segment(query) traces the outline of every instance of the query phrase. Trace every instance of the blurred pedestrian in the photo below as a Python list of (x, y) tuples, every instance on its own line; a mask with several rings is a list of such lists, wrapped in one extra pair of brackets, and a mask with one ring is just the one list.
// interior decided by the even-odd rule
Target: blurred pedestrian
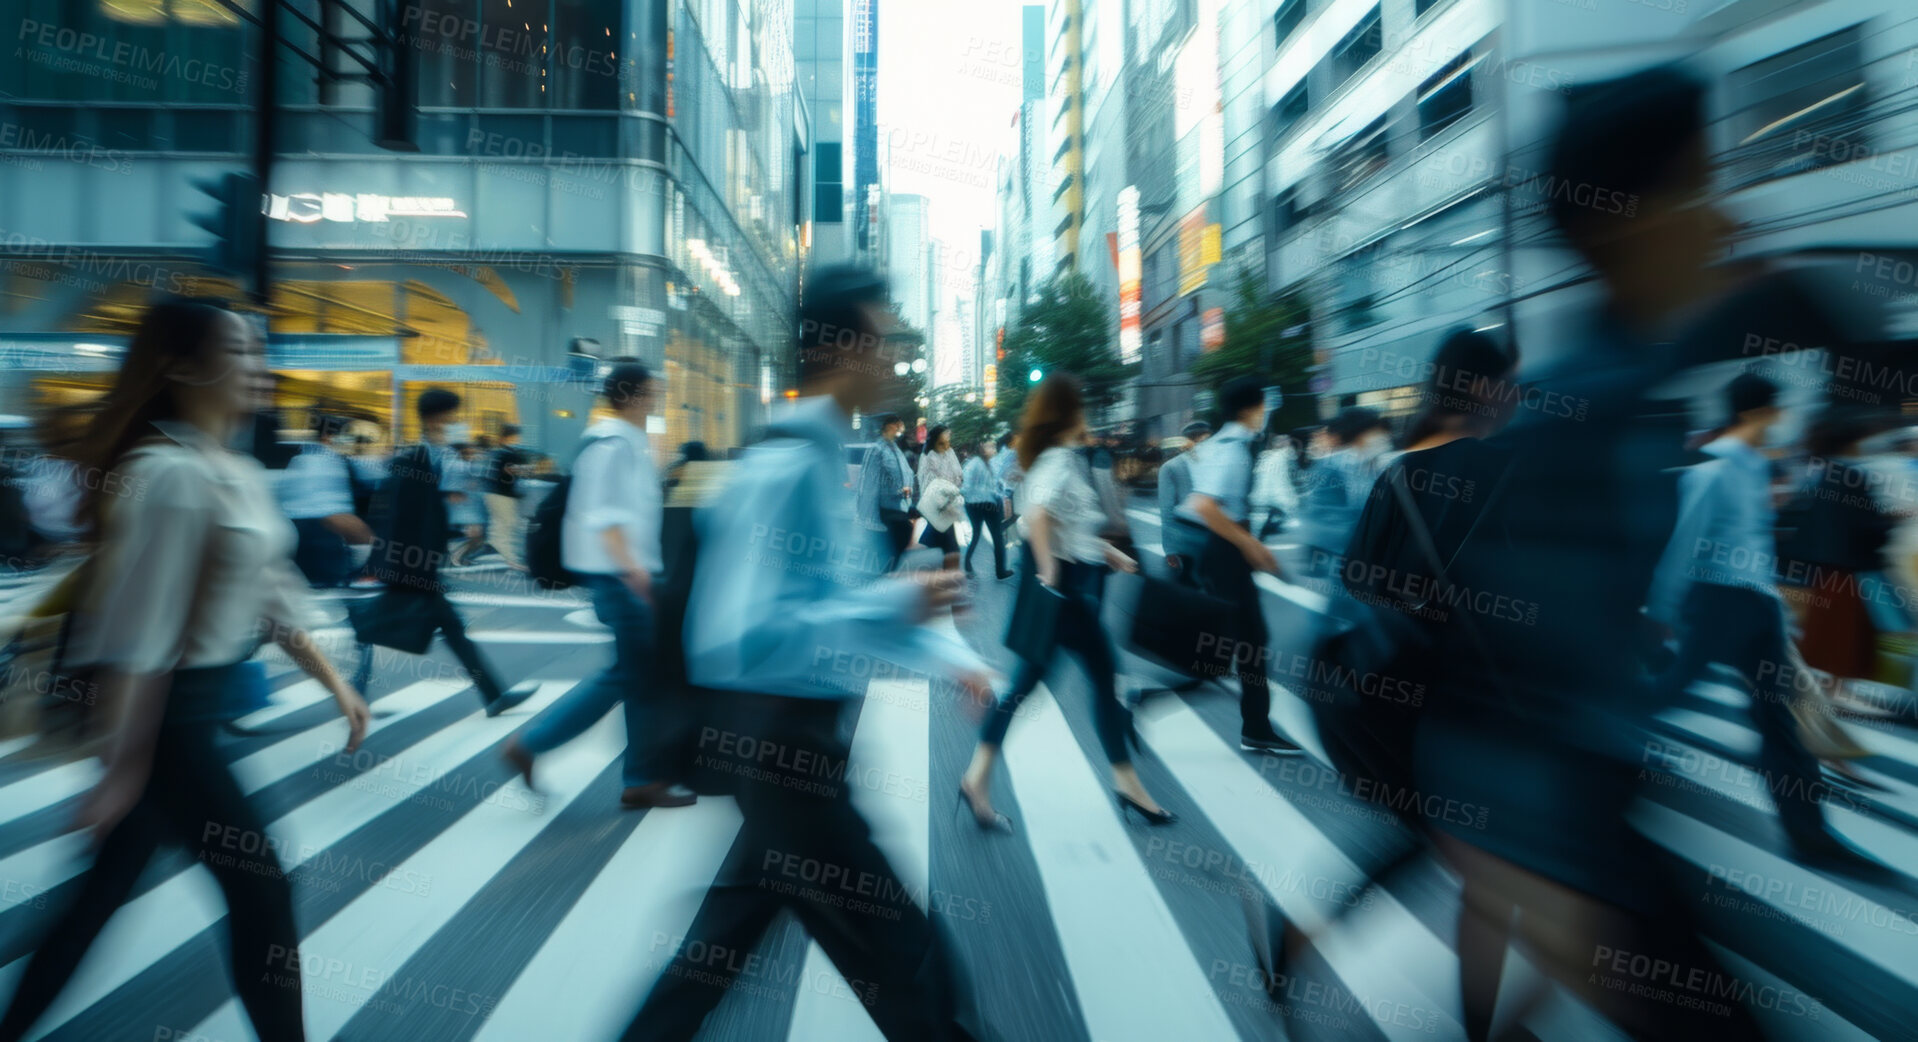
[(998, 453), (994, 460), (996, 477), (999, 482), (1005, 517), (1005, 524), (1012, 546), (1019, 543), (1015, 526), (1019, 515), (1017, 491), (1023, 480), (1024, 469), (1019, 463), (1018, 442), (1018, 431), (1013, 431), (1001, 436), (998, 443)]
[(1196, 586), (1198, 581), (1196, 573), (1198, 558), (1205, 541), (1190, 527), (1179, 523), (1177, 511), (1187, 500), (1193, 488), (1192, 464), (1198, 449), (1212, 434), (1212, 426), (1202, 420), (1185, 425), (1182, 433), (1187, 442), (1187, 446), (1161, 466), (1158, 473), (1158, 492), (1160, 529), (1166, 565), (1175, 581)]
[(679, 447), (677, 456), (667, 470), (664, 485), (669, 492), (680, 484), (688, 464), (706, 462), (712, 457), (704, 441), (695, 440), (682, 443)]
[[(1136, 573), (1138, 564), (1099, 536), (1105, 517), (1083, 452), (1087, 429), (1083, 392), (1077, 378), (1057, 372), (1041, 383), (1025, 405), (1019, 442), (1022, 457), (1026, 547), (1021, 564), (1028, 574), (1020, 589), (1021, 606), (1014, 608), (1013, 639), (1031, 636), (1040, 646), (1021, 648), (1021, 661), (1009, 685), (984, 723), (972, 759), (960, 781), (959, 793), (981, 829), (1010, 829), (1010, 822), (993, 808), (990, 797), (991, 774), (1018, 706), (1045, 677), (1061, 650), (1078, 657), (1092, 684), (1094, 723), (1100, 746), (1110, 765), (1114, 795), (1121, 812), (1136, 812), (1150, 825), (1166, 825), (1175, 819), (1150, 796), (1131, 764), (1128, 748), (1132, 720), (1117, 691), (1117, 654), (1100, 620), (1102, 577), (1107, 568)], [(1049, 619), (1050, 638), (1020, 633), (1021, 620)]]
[(913, 491), (913, 470), (897, 442), (904, 428), (904, 421), (892, 414), (881, 414), (872, 421), (879, 431), (879, 439), (867, 452), (861, 466), (856, 497), (857, 519), (860, 526), (868, 530), (885, 533), (893, 560), (887, 569), (895, 566), (911, 541), (913, 524), (907, 506)]
[(1257, 378), (1241, 377), (1228, 381), (1219, 392), (1219, 407), (1227, 422), (1201, 449), (1194, 469), (1193, 490), (1177, 512), (1177, 519), (1200, 544), (1197, 560), (1197, 582), (1207, 593), (1232, 605), (1233, 638), (1231, 661), (1240, 681), (1241, 750), (1271, 754), (1295, 754), (1300, 746), (1279, 734), (1270, 722), (1270, 688), (1266, 673), (1269, 636), (1263, 614), (1262, 593), (1254, 578), (1259, 572), (1277, 576), (1281, 569), (1271, 550), (1251, 533), (1249, 523), (1256, 432), (1265, 426), (1265, 395)]
[(528, 461), (525, 452), (520, 448), (521, 428), (513, 423), (501, 426), (498, 445), (487, 460), (484, 483), (484, 502), (488, 523), (486, 541), (494, 547), (513, 571), (525, 572), (525, 565), (522, 559), (519, 479)]
[(1323, 454), (1315, 460), (1305, 476), (1299, 509), (1300, 518), (1299, 539), (1309, 550), (1304, 571), (1310, 577), (1323, 578), (1335, 575), (1340, 556), (1349, 541), (1381, 467), (1379, 459), (1390, 447), (1389, 427), (1377, 411), (1367, 407), (1347, 407), (1323, 427)]
[[(975, 700), (991, 692), (982, 662), (965, 646), (920, 625), (963, 595), (963, 577), (951, 571), (881, 579), (878, 567), (889, 553), (878, 531), (844, 523), (855, 507), (843, 484), (851, 415), (882, 398), (891, 375), (873, 362), (894, 323), (881, 278), (858, 269), (838, 266), (815, 272), (808, 280), (799, 320), (801, 397), (735, 465), (722, 499), (699, 513), (700, 544), (684, 638), (689, 679), (723, 709), (725, 739), (700, 754), (736, 774), (736, 801), (744, 821), (714, 885), (624, 1037), (633, 1042), (674, 1042), (693, 1038), (745, 965), (741, 959), (712, 960), (712, 951), (752, 952), (783, 910), (792, 912), (846, 980), (860, 982), (873, 1023), (890, 1042), (963, 1042), (980, 1034), (949, 940), (915, 900), (871, 835), (851, 796), (856, 771), (848, 771), (850, 707), (865, 694), (872, 670), (833, 668), (834, 657), (852, 655), (959, 682)], [(848, 886), (815, 886), (814, 867)], [(755, 748), (780, 750), (775, 760), (753, 754)], [(803, 881), (787, 865), (808, 865)], [(774, 544), (765, 540), (767, 530), (784, 533)]]
[(502, 754), (532, 787), (535, 758), (577, 737), (616, 705), (623, 704), (627, 736), (621, 802), (627, 808), (687, 806), (696, 800), (693, 791), (664, 775), (684, 735), (668, 695), (655, 685), (652, 667), (656, 654), (656, 588), (664, 572), (661, 544), (663, 496), (645, 426), (658, 397), (654, 379), (644, 365), (633, 359), (613, 363), (602, 391), (614, 414), (585, 431), (565, 506), (561, 538), (563, 565), (591, 591), (596, 617), (613, 632), (615, 661), (593, 681), (574, 688), (507, 744)]
[[(1458, 439), (1448, 471), (1503, 491), (1491, 508), (1443, 496), (1433, 524), (1445, 577), (1436, 584), (1404, 580), (1461, 640), (1427, 659), (1432, 690), (1418, 725), (1415, 788), (1482, 809), (1477, 815), (1439, 815), (1427, 823), (1448, 863), (1465, 879), (1458, 937), (1465, 1028), (1473, 1040), (1488, 1036), (1507, 944), (1515, 935), (1541, 971), (1637, 1039), (1756, 1038), (1757, 1028), (1743, 1003), (1708, 1013), (1635, 991), (1608, 988), (1591, 967), (1594, 950), (1627, 951), (1713, 979), (1727, 973), (1698, 937), (1696, 896), (1674, 885), (1678, 866), (1626, 819), (1646, 771), (1648, 648), (1643, 606), (1678, 513), (1673, 468), (1683, 460), (1684, 411), (1653, 396), (1678, 361), (1666, 344), (1721, 291), (1722, 278), (1713, 266), (1731, 226), (1710, 203), (1704, 86), (1671, 68), (1657, 68), (1575, 89), (1547, 152), (1545, 184), (1603, 186), (1601, 195), (1554, 191), (1547, 205), (1556, 229), (1596, 272), (1599, 302), (1543, 378), (1502, 392), (1521, 406), (1511, 427), (1482, 443)], [(1513, 1024), (1543, 995), (1537, 988), (1511, 998)], [(1473, 519), (1479, 530), (1447, 537), (1447, 515)]]
[(993, 546), (996, 579), (1002, 580), (1015, 574), (1007, 568), (1003, 501), (993, 462), (999, 450), (992, 440), (986, 438), (978, 444), (976, 454), (965, 463), (962, 490), (966, 510), (972, 529), (971, 539), (965, 553), (965, 572), (972, 573), (972, 555), (989, 530)]
[(1290, 436), (1281, 433), (1275, 435), (1268, 446), (1258, 456), (1250, 504), (1264, 513), (1258, 529), (1258, 537), (1262, 543), (1269, 540), (1281, 532), (1285, 521), (1298, 513), (1300, 498), (1298, 475), (1299, 446)]
[(299, 537), (294, 562), (310, 584), (321, 588), (347, 585), (365, 557), (356, 558), (356, 547), (363, 555), (373, 542), (373, 530), (354, 510), (355, 479), (349, 461), (337, 450), (348, 422), (342, 417), (321, 415), (315, 422), (315, 439), (289, 461), (275, 488), (282, 511), (292, 522)]
[(469, 565), (486, 544), (487, 515), (484, 500), (487, 477), (488, 456), (476, 441), (462, 439), (454, 448), (454, 455), (446, 460), (448, 521), (462, 538), (451, 554), (450, 563), (458, 568)]
[(951, 443), (949, 426), (939, 425), (929, 431), (917, 472), (920, 509), (927, 525), (920, 541), (923, 545), (941, 550), (945, 556), (941, 566), (948, 570), (958, 567), (959, 544), (956, 518), (964, 515), (964, 501), (961, 487), (964, 482), (962, 467)]
[(364, 646), (355, 685), (362, 688), (371, 680), (374, 642), (383, 646), (405, 633), (421, 650), (437, 632), (471, 677), (489, 717), (520, 704), (537, 691), (536, 683), (504, 688), (489, 663), (467, 635), (462, 617), (448, 598), (440, 564), (447, 560), (448, 504), (444, 489), (456, 459), (447, 443), (461, 400), (455, 392), (431, 387), (416, 398), (415, 408), (421, 427), (422, 441), (395, 452), (384, 491), (383, 526), (366, 572), (385, 586), (379, 598), (354, 616), (354, 625)]
[(81, 803), (77, 822), (93, 834), (95, 858), (24, 968), (0, 1026), (0, 1040), (19, 1040), (60, 995), (101, 930), (133, 890), (160, 845), (180, 846), (212, 876), (224, 899), (230, 980), (253, 1031), (262, 1039), (297, 1040), (305, 1037), (292, 887), (269, 849), (264, 866), (233, 857), (218, 836), (266, 837), (266, 818), (244, 794), (219, 740), (224, 710), (258, 641), (270, 638), (327, 690), (348, 722), (347, 751), (357, 750), (370, 718), (364, 699), (341, 679), (307, 634), (301, 587), (290, 562), (296, 534), (278, 510), (259, 463), (224, 447), (264, 404), (271, 389), (261, 337), (242, 317), (208, 301), (172, 300), (148, 308), (126, 351), (119, 373), (78, 453), (83, 465), (118, 479), (90, 484), (80, 510), (99, 535), (95, 556), (86, 564), (68, 662), (92, 668), (111, 730), (99, 780)]
[(1878, 633), (1864, 597), (1865, 585), (1878, 582), (1888, 563), (1886, 552), (1900, 519), (1872, 491), (1883, 483), (1867, 466), (1864, 442), (1890, 425), (1890, 420), (1859, 406), (1840, 404), (1827, 407), (1812, 421), (1805, 440), (1811, 457), (1781, 521), (1788, 534), (1779, 548), (1786, 570), (1785, 595), (1795, 607), (1803, 634), (1798, 644), (1806, 664), (1830, 677), (1825, 686), (1841, 701), (1855, 697), (1851, 681), (1871, 679), (1875, 672)]
[(1733, 379), (1724, 390), (1730, 423), (1702, 450), (1711, 460), (1689, 468), (1682, 478), (1679, 518), (1648, 607), (1653, 616), (1679, 631), (1679, 654), (1660, 680), (1659, 706), (1679, 703), (1686, 689), (1714, 663), (1733, 667), (1749, 695), (1753, 722), (1762, 739), (1759, 758), (1789, 843), (1801, 859), (1852, 859), (1856, 852), (1830, 832), (1818, 805), (1819, 765), (1802, 741), (1791, 710), (1794, 694), (1786, 627), (1788, 613), (1777, 586), (1770, 461), (1760, 450), (1783, 413), (1777, 404), (1778, 387), (1763, 377), (1748, 372)]

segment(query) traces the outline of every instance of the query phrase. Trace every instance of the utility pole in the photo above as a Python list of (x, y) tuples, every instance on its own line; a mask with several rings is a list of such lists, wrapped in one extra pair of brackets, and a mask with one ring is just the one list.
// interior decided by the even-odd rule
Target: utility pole
[[(254, 76), (257, 85), (253, 174), (261, 200), (252, 205), (260, 205), (270, 191), (274, 152), (278, 90), (276, 62), (277, 48), (280, 37), (280, 4), (275, 0), (261, 4), (260, 19), (261, 40), (254, 57)], [(258, 219), (248, 224), (254, 238), (250, 244), (252, 265), (250, 294), (255, 304), (265, 306), (269, 298), (270, 268), (268, 220)]]

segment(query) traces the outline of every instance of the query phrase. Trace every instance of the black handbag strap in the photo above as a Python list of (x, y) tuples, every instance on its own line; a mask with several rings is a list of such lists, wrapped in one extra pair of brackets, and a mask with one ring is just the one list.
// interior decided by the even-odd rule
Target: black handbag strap
[[(1497, 503), (1512, 469), (1508, 466), (1500, 475), (1483, 506), (1468, 528), (1449, 560), (1441, 561), (1439, 551), (1405, 480), (1403, 467), (1390, 467), (1387, 477), (1420, 552), (1434, 571), (1433, 577), (1441, 590), (1453, 589), (1449, 571), (1486, 517)], [(1487, 666), (1494, 687), (1508, 704), (1515, 704), (1508, 685), (1496, 666), (1496, 660), (1482, 633), (1466, 611), (1456, 613), (1468, 640)]]

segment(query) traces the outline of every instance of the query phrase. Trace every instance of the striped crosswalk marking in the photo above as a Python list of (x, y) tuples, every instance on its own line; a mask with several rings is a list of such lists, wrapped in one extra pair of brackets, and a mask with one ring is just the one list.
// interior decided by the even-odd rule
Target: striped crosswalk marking
[(1236, 1032), (1120, 822), (1105, 779), (1083, 757), (1061, 754), (1077, 745), (1044, 684), (1031, 697), (1039, 701), (1007, 736), (1004, 760), (1024, 813), (1020, 828), (1038, 865), (1070, 975), (1081, 996), (1086, 1021), (1093, 1039), (1150, 1038), (1231, 1038)]
[[(485, 719), (464, 682), (436, 679), (409, 684), (377, 701), (368, 763), (339, 762), (345, 731), (312, 681), (290, 682), (247, 726), (288, 725), (288, 731), (245, 740), (233, 771), (272, 815), (269, 825), (302, 907), (309, 1034), (317, 1038), (615, 1038), (678, 946), (741, 823), (731, 799), (707, 797), (691, 808), (635, 814), (617, 810), (619, 713), (539, 762), (540, 810), (495, 761), (497, 742), (577, 681), (547, 681), (525, 710)], [(1020, 817), (1018, 835), (992, 839), (1030, 856), (1038, 871), (1019, 929), (1055, 931), (1064, 962), (1030, 970), (1057, 979), (1095, 1042), (1239, 1038), (1241, 995), (1266, 1000), (1231, 973), (1232, 951), (1197, 949), (1142, 845), (1181, 838), (1185, 825), (1144, 833), (1121, 821), (1106, 790), (1103, 765), (1043, 689), (1009, 736), (1005, 766)], [(253, 1035), (217, 968), (222, 904), (208, 874), (177, 865), (120, 910), (39, 1031), (60, 1040), (170, 1033), (239, 1042)], [(1151, 701), (1138, 715), (1142, 742), (1267, 901), (1311, 923), (1331, 891), (1305, 881), (1354, 875), (1349, 854), (1187, 702)], [(1825, 995), (1837, 1003), (1918, 997), (1918, 923), (1894, 898), (1820, 875), (1678, 805), (1649, 802), (1639, 812), (1646, 832), (1706, 873), (1733, 867), (1761, 881), (1750, 900), (1770, 911), (1777, 945), (1812, 937), (1884, 983), (1894, 995)], [(1447, 938), (1390, 891), (1315, 941), (1316, 956), (1345, 995), (1324, 1000), (1365, 1038), (1448, 1037), (1457, 1030), (1456, 969)], [(931, 777), (929, 697), (924, 680), (885, 680), (863, 706), (853, 748), (854, 797), (914, 897), (927, 897), (935, 850), (930, 814), (952, 814), (951, 779)], [(779, 970), (792, 1009), (783, 1038), (864, 1041), (880, 1037), (837, 971), (814, 944), (800, 963)], [(53, 912), (22, 906), (20, 895), (56, 893), (78, 867), (85, 837), (69, 835), (0, 848), (5, 924), (43, 923)], [(0, 837), (80, 794), (97, 774), (91, 763), (36, 766), (0, 786)], [(1700, 684), (1693, 707), (1668, 719), (1678, 736), (1745, 755), (1757, 749), (1741, 696)], [(1918, 837), (1892, 819), (1831, 807), (1836, 829), (1893, 865), (1918, 864)], [(1885, 1025), (1828, 1005), (1817, 1020), (1759, 1010), (1777, 1038), (1852, 1042)], [(1589, 1009), (1560, 992), (1525, 1021), (1541, 1038), (1603, 1038), (1612, 1032)], [(1776, 989), (1801, 987), (1794, 964), (1729, 935), (1720, 951), (1733, 973)], [(1918, 746), (1904, 730), (1858, 730), (1894, 781), (1918, 769)], [(1318, 752), (1306, 707), (1275, 683), (1274, 723)], [(377, 877), (322, 900), (311, 894), (344, 864), (379, 859)], [(448, 779), (479, 783), (425, 821), (413, 801), (437, 798)], [(1736, 783), (1704, 773), (1694, 799), (1739, 800)], [(405, 822), (422, 833), (375, 858), (370, 845)], [(1538, 972), (1514, 954), (1507, 979), (1515, 991)], [(0, 994), (12, 989), (25, 960), (0, 965)], [(1018, 1016), (987, 1004), (989, 1023)]]

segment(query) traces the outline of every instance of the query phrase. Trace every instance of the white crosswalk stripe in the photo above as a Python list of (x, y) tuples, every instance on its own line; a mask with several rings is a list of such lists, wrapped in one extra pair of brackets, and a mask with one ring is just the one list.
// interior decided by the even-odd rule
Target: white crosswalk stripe
[[(1245, 952), (1198, 946), (1173, 888), (1191, 887), (1184, 824), (1140, 835), (1114, 809), (1100, 757), (1084, 755), (1067, 716), (1042, 688), (1008, 737), (1005, 766), (1021, 819), (1015, 836), (990, 838), (995, 858), (1029, 857), (1037, 879), (1023, 903), (1039, 914), (1002, 928), (1053, 934), (1064, 964), (1031, 966), (1032, 974), (1051, 975), (1084, 1018), (1085, 1042), (1238, 1037), (1247, 1008), (1277, 1022), (1272, 1005), (1343, 1020), (1348, 1030), (1392, 1040), (1450, 1036), (1458, 1030), (1457, 974), (1448, 939), (1389, 891), (1324, 934), (1314, 946), (1339, 989), (1268, 998)], [(438, 784), (578, 682), (549, 679), (524, 711), (495, 719), (471, 709), (357, 773), (337, 763), (344, 732), (336, 719), (261, 740), (232, 769), (252, 794), (316, 767), (328, 779), (267, 825), (285, 867), (351, 858), (361, 831), (422, 795), (463, 801), (455, 814), (320, 921), (303, 923), (310, 1037), (331, 1038), (399, 988), (418, 955), (466, 928), (463, 917), (560, 813), (622, 814), (579, 801), (617, 756), (623, 733), (615, 712), (574, 743), (540, 759), (540, 812), (517, 782), (463, 795)], [(741, 823), (731, 799), (707, 797), (691, 808), (651, 812), (577, 877), (577, 898), (526, 944), (527, 961), (460, 1038), (615, 1038), (678, 946)], [(1305, 923), (1315, 923), (1357, 873), (1347, 852), (1262, 765), (1243, 756), (1188, 702), (1150, 701), (1137, 720), (1145, 752), (1159, 761), (1223, 850), (1245, 891)], [(1741, 870), (1739, 898), (1769, 912), (1778, 926), (1822, 939), (1918, 998), (1918, 930), (1910, 910), (1832, 881), (1673, 806), (1652, 802), (1639, 812), (1645, 830), (1704, 872)], [(925, 681), (889, 680), (865, 703), (853, 747), (854, 797), (914, 898), (925, 901), (936, 874), (934, 814), (951, 812), (952, 778), (934, 777), (928, 739), (933, 727)], [(179, 946), (226, 914), (208, 874), (192, 867), (156, 884), (119, 911), (38, 1031), (72, 1037), (62, 1026), (124, 990), (155, 986)], [(798, 964), (747, 983), (790, 998), (783, 1038), (864, 1041), (881, 1037), (851, 989), (815, 943)], [(0, 786), (0, 833), (85, 788), (97, 774), (90, 764), (42, 765)], [(13, 894), (44, 893), (73, 878), (86, 843), (69, 834), (29, 845), (0, 860), (0, 878)], [(1701, 690), (1699, 707), (1670, 720), (1676, 731), (1750, 754), (1757, 743), (1733, 696)], [(417, 681), (378, 700), (372, 738), (470, 695), (457, 680)], [(1836, 828), (1892, 864), (1918, 864), (1918, 836), (1879, 817), (1835, 807)], [(1542, 1037), (1601, 1038), (1611, 1029), (1562, 992), (1525, 1022)], [(237, 1042), (253, 1035), (234, 999), (201, 1004), (173, 1033)], [(1869, 1038), (1838, 1009), (1825, 1007), (1816, 1022), (1771, 1011), (1763, 1018), (1783, 1039)], [(296, 681), (245, 723), (263, 727), (325, 700), (317, 684)], [(1918, 742), (1900, 730), (1861, 730), (1861, 738), (1889, 761), (1918, 768)], [(1274, 722), (1317, 750), (1304, 707), (1275, 684)], [(1782, 989), (1798, 984), (1732, 950), (1725, 961), (1743, 979)], [(1739, 801), (1734, 775), (1692, 777), (1699, 792)], [(38, 924), (52, 913), (14, 899), (0, 913)], [(0, 994), (12, 989), (25, 960), (0, 967)], [(1507, 980), (1536, 979), (1537, 971), (1515, 956)], [(988, 1023), (1018, 1013), (985, 1004)]]

